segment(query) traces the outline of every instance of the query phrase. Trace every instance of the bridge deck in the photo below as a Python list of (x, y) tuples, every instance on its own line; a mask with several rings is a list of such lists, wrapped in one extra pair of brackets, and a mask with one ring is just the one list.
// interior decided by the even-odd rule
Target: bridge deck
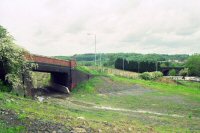
[(32, 55), (28, 54), (24, 56), (26, 57), (26, 59), (32, 62), (41, 63), (56, 65), (70, 67), (74, 68), (76, 65), (76, 61), (72, 60), (68, 61), (58, 59), (42, 56), (36, 55), (30, 54)]

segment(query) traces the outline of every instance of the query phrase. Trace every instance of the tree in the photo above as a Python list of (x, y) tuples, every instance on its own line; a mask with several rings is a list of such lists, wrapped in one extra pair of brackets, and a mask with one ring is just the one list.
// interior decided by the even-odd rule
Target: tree
[(185, 69), (181, 69), (179, 72), (179, 75), (182, 76), (184, 77), (181, 79), (185, 79), (185, 76), (189, 75), (188, 74), (188, 68), (183, 68)]
[(34, 66), (29, 65), (27, 61), (26, 62), (24, 54), (28, 52), (21, 48), (14, 43), (14, 40), (12, 36), (8, 33), (6, 29), (1, 26), (0, 27), (0, 62), (2, 66), (2, 68), (5, 72), (5, 79), (10, 86), (14, 89), (24, 88), (24, 85), (22, 80), (23, 76), (24, 73), (29, 74), (29, 70)]
[(177, 70), (173, 69), (171, 70), (170, 70), (168, 75), (171, 76), (176, 76), (176, 71)]
[(194, 76), (200, 76), (200, 54), (197, 54), (190, 56), (187, 61), (186, 64), (186, 66), (189, 70), (189, 75)]
[(115, 63), (116, 57), (113, 55), (111, 55), (107, 58), (109, 58), (107, 65), (108, 63), (108, 66), (113, 66)]

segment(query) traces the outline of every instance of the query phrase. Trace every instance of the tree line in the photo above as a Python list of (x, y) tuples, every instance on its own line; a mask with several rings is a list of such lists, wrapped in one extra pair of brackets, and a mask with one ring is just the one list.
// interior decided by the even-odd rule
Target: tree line
[(118, 58), (115, 62), (115, 68), (129, 71), (138, 72), (142, 73), (143, 72), (147, 72), (160, 71), (161, 69), (160, 62), (146, 61), (138, 61), (130, 60), (130, 61), (126, 59), (120, 58)]
[[(150, 61), (152, 60), (146, 61), (142, 61), (128, 60), (124, 58), (117, 58), (115, 62), (115, 68), (123, 70), (131, 71), (135, 72), (139, 72), (141, 73), (146, 72), (161, 71), (163, 67), (168, 67), (170, 68), (172, 66), (169, 66), (170, 62), (164, 62)], [(174, 67), (174, 69), (170, 70), (169, 73), (170, 76), (180, 75), (199, 76), (200, 78), (200, 54), (195, 54), (191, 56), (182, 64), (184, 65)], [(184, 69), (180, 70), (178, 71), (180, 72), (176, 72), (175, 68), (179, 68), (177, 67), (184, 67)], [(166, 65), (167, 64), (169, 65)], [(173, 69), (173, 66), (172, 67)]]
[[(177, 54), (173, 55), (163, 54), (149, 54), (131, 53), (97, 53), (97, 57), (96, 55), (97, 60), (97, 64), (100, 64), (107, 67), (114, 67), (115, 65), (115, 61), (119, 58), (124, 58), (127, 60), (132, 60), (141, 62), (144, 61), (154, 62), (157, 61), (166, 61), (171, 60), (171, 62), (169, 63), (162, 63), (163, 66), (179, 66), (183, 64), (182, 62), (186, 61), (188, 59), (189, 55), (185, 54)], [(83, 65), (90, 66), (94, 65), (94, 62), (95, 54), (91, 53), (89, 54), (78, 54), (71, 56), (55, 56), (55, 58), (67, 60), (71, 59), (75, 59), (79, 64)], [(177, 61), (179, 62), (174, 62)], [(101, 59), (101, 63), (100, 61)]]

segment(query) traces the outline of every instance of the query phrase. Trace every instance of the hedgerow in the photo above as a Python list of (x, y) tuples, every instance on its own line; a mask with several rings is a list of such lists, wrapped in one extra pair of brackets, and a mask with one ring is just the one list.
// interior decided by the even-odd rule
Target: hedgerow
[(140, 78), (146, 80), (155, 80), (163, 76), (162, 72), (156, 72), (158, 71), (154, 72), (145, 72), (141, 74), (140, 73)]

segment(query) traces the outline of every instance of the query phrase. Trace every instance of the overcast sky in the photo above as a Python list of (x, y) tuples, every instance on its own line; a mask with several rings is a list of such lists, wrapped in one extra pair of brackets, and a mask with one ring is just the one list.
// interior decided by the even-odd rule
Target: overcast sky
[(196, 53), (200, 53), (200, 0), (0, 0), (0, 25), (4, 26), (14, 37), (18, 45), (22, 46), (33, 53), (43, 55), (70, 55), (82, 53), (90, 53), (94, 52), (94, 36), (92, 35), (88, 36), (87, 33), (96, 34), (97, 38), (97, 52), (125, 52), (148, 53), (156, 53), (179, 54), (185, 53), (189, 54)]

